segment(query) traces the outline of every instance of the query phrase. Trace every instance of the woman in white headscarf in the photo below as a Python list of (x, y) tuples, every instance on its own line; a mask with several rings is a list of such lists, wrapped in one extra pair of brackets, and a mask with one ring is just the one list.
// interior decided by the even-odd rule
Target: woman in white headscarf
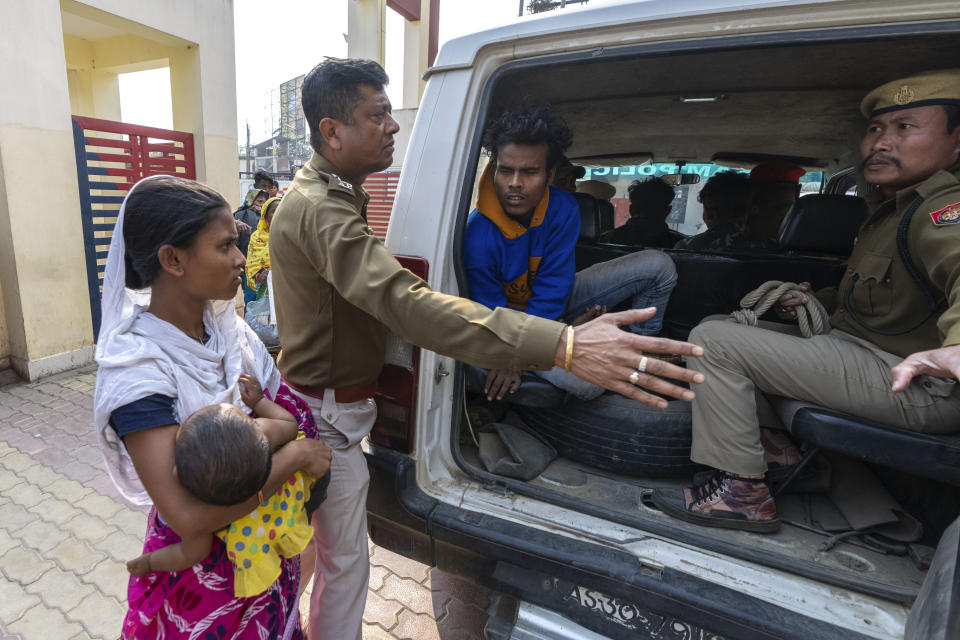
[[(245, 261), (236, 244), (236, 227), (227, 203), (215, 190), (195, 182), (166, 175), (143, 179), (126, 196), (117, 221), (107, 259), (102, 294), (102, 322), (96, 355), (99, 366), (94, 409), (95, 425), (110, 475), (126, 498), (136, 504), (151, 504), (144, 553), (179, 541), (179, 534), (206, 532), (225, 526), (259, 506), (256, 496), (234, 507), (213, 506), (199, 501), (181, 486), (174, 474), (174, 438), (180, 421), (200, 408), (225, 401), (244, 409), (237, 384), (240, 373), (254, 374), (268, 394), (297, 415), (310, 414), (290, 405), (299, 399), (286, 388), (263, 345), (233, 310), (233, 303)], [(284, 560), (280, 577), (268, 590), (256, 597), (240, 598), (233, 596), (233, 567), (222, 542), (215, 536), (209, 557), (188, 571), (131, 577), (122, 638), (174, 638), (203, 637), (208, 628), (215, 637), (302, 638), (297, 603), (300, 570), (298, 558)], [(288, 443), (273, 454), (272, 471), (261, 492), (273, 493), (298, 469), (319, 478), (329, 465), (330, 450), (318, 440), (307, 438)]]

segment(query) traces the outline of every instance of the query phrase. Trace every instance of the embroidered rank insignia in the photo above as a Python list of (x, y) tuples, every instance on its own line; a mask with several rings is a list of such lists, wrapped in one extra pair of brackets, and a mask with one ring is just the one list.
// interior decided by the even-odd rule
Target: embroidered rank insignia
[(351, 183), (347, 182), (337, 175), (330, 173), (331, 177), (335, 179), (340, 187), (348, 190), (352, 191), (353, 188)]
[(960, 220), (960, 203), (955, 203), (932, 213), (930, 215), (935, 225), (942, 225), (957, 224)]

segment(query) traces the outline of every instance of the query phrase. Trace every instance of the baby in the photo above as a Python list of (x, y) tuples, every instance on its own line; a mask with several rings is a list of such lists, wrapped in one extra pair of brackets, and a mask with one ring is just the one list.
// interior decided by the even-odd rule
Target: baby
[[(288, 557), (302, 551), (313, 533), (308, 518), (324, 496), (329, 473), (310, 490), (311, 479), (298, 472), (272, 496), (264, 496), (261, 491), (270, 474), (273, 452), (298, 436), (298, 422), (289, 412), (264, 396), (259, 381), (244, 373), (239, 379), (242, 400), (258, 417), (252, 418), (233, 405), (223, 403), (198, 410), (183, 421), (177, 433), (174, 447), (175, 465), (173, 471), (183, 487), (204, 503), (226, 506), (240, 504), (257, 495), (260, 504), (252, 513), (216, 533), (227, 545), (227, 551), (236, 568), (235, 577), (235, 595), (252, 595), (259, 583), (271, 584), (267, 576), (280, 568), (276, 553)], [(180, 571), (196, 565), (210, 554), (213, 532), (201, 535), (182, 538), (181, 542), (142, 555), (126, 563), (128, 571), (139, 578), (153, 571)], [(243, 580), (240, 574), (244, 571), (260, 574)], [(273, 551), (275, 562), (262, 562)]]

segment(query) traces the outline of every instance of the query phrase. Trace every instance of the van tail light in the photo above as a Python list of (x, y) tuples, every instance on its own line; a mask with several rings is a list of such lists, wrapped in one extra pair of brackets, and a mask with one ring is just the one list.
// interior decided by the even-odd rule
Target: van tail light
[[(377, 417), (369, 437), (375, 443), (405, 453), (411, 453), (413, 446), (416, 406), (419, 376), (420, 348), (401, 340), (390, 332), (386, 345), (385, 364), (378, 379), (378, 391), (373, 395), (377, 405)], [(400, 264), (425, 281), (428, 276), (428, 261), (422, 258), (405, 256), (395, 256)]]

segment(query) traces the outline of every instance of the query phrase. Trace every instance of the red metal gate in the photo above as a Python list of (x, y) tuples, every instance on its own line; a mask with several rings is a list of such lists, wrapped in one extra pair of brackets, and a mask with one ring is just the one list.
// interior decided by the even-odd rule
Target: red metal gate
[(113, 229), (120, 206), (127, 191), (142, 177), (160, 174), (175, 175), (191, 179), (196, 178), (193, 134), (189, 133), (135, 125), (86, 117), (72, 116), (90, 302), (93, 319), (94, 339), (98, 334), (101, 320), (100, 297), (102, 274)]
[(393, 205), (400, 174), (399, 172), (382, 172), (369, 175), (363, 184), (363, 188), (370, 194), (370, 200), (367, 209), (367, 219), (368, 225), (375, 235), (382, 239), (385, 238)]

